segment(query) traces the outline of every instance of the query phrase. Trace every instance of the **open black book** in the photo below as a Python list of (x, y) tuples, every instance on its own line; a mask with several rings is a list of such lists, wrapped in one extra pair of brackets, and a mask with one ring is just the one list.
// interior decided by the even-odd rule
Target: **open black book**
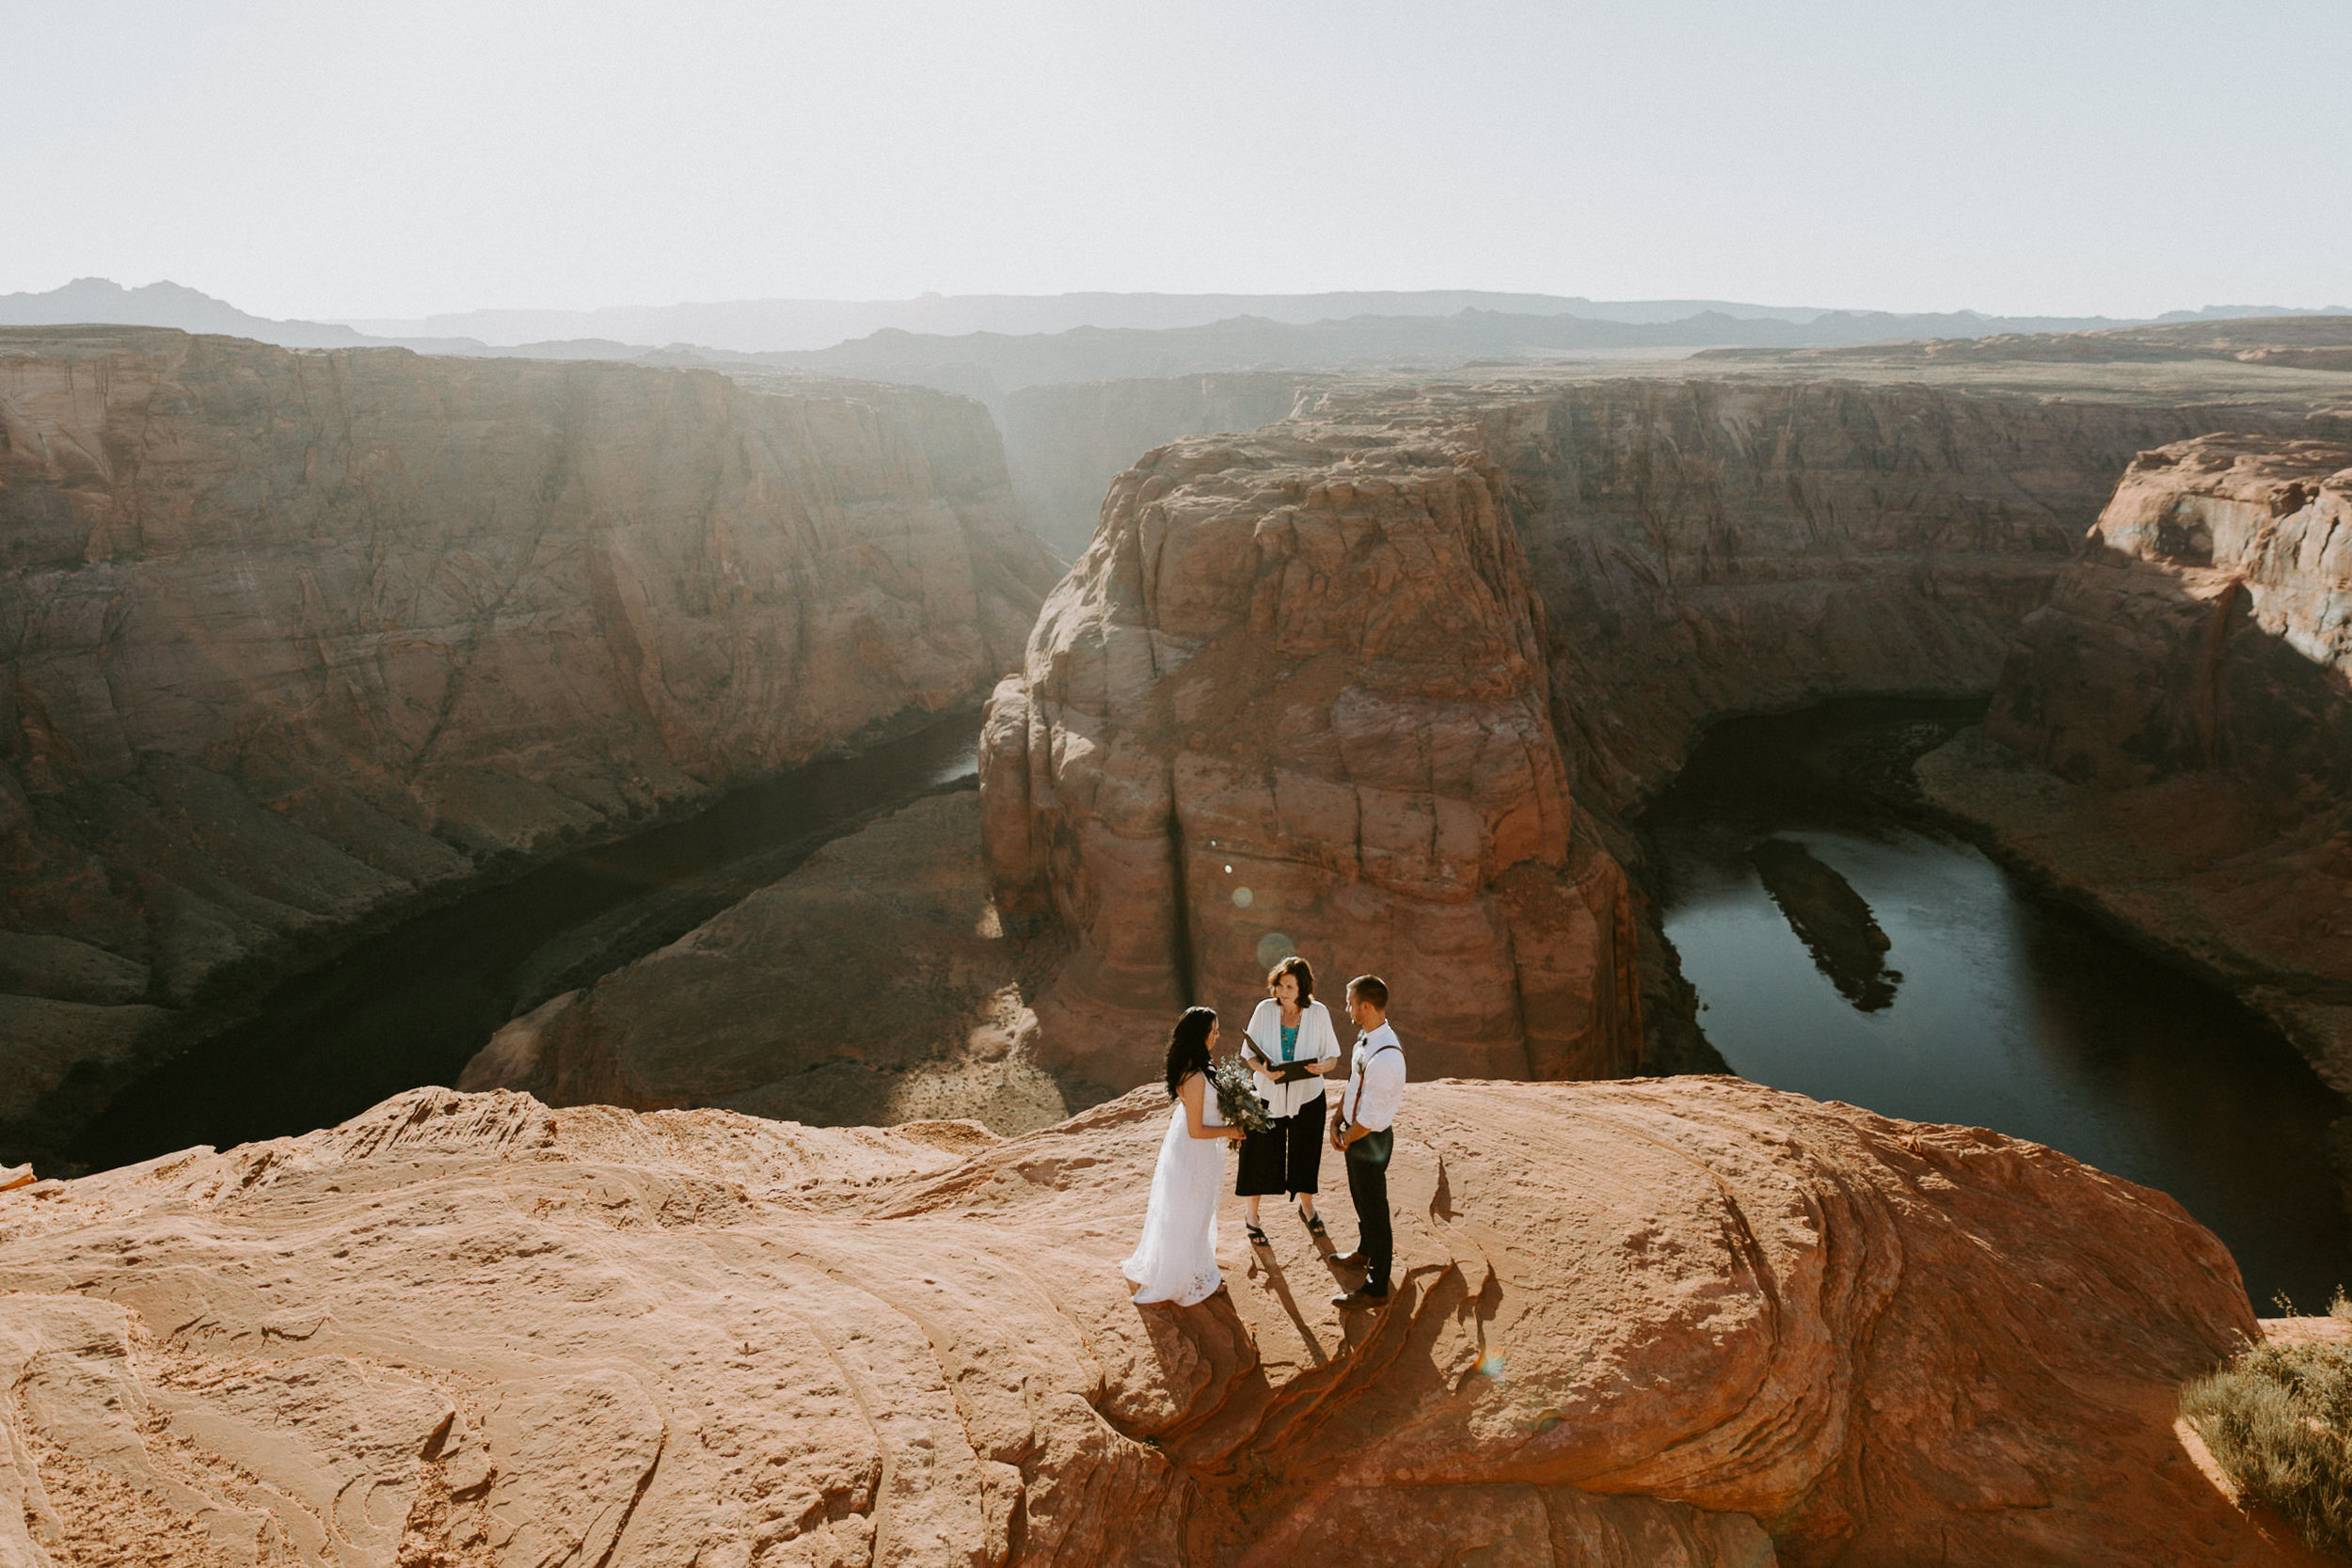
[(1285, 1084), (1296, 1082), (1313, 1075), (1313, 1060), (1301, 1060), (1279, 1064), (1272, 1063), (1253, 1047), (1245, 1050), (1244, 1053), (1250, 1066), (1277, 1083)]

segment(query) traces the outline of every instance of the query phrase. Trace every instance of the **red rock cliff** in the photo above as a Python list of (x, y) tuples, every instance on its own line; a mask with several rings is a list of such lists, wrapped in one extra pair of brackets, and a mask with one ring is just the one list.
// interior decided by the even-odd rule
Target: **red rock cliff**
[(1456, 392), (1430, 399), (1429, 415), (1470, 414), (1494, 462), (1510, 474), (1522, 531), (1552, 631), (1553, 689), (1581, 800), (1617, 812), (1668, 783), (1707, 724), (1727, 715), (1779, 710), (1846, 694), (1969, 695), (1991, 690), (2019, 622), (2042, 602), (2134, 451), (2211, 428), (2217, 410), (2157, 401), (1982, 395), (1916, 385), (1626, 379), (1508, 399)]
[(982, 798), (1002, 905), (1013, 914), (1051, 911), (1076, 947), (1041, 1008), (1049, 1056), (1107, 1085), (1134, 1082), (1175, 1009), (1196, 1000), (1246, 1009), (1271, 961), (1295, 947), (1317, 966), (1333, 1001), (1349, 973), (1383, 973), (1413, 1022), (1422, 1071), (1519, 1077), (1604, 1076), (1629, 1069), (1638, 1054), (1629, 905), (1615, 863), (1573, 833), (1566, 771), (1552, 730), (1543, 613), (1509, 510), (1508, 483), (1471, 439), (1350, 439), (1330, 428), (1279, 426), (1240, 443), (1198, 442), (1160, 451), (1115, 482), (1095, 543), (1048, 600), (1022, 675), (998, 687), (983, 738)]
[(1095, 542), (1047, 604), (1022, 677), (998, 688), (983, 744), (983, 809), (1007, 909), (1052, 911), (1075, 951), (1040, 1011), (1047, 1050), (1113, 1085), (1148, 1076), (1168, 1009), (1190, 999), (1231, 1009), (1257, 996), (1259, 943), (1294, 941), (1331, 981), (1369, 969), (1391, 980), (1425, 1071), (1587, 1077), (1632, 1070), (1641, 1037), (1625, 878), (1595, 840), (1613, 839), (1614, 816), (1663, 784), (1710, 721), (1851, 693), (1967, 694), (1990, 689), (2017, 624), (2041, 601), (2132, 450), (2194, 429), (2203, 413), (2169, 405), (1982, 397), (1923, 388), (1630, 379), (1578, 385), (1350, 388), (1327, 393), (1311, 412), (1244, 437), (1193, 439), (1152, 453), (1114, 483)]
[(0, 1118), (23, 1116), (78, 1063), (130, 1062), (207, 990), (502, 857), (533, 855), (795, 763), (895, 715), (970, 701), (1014, 659), (1051, 572), (1015, 514), (992, 426), (977, 405), (914, 389), (845, 386), (820, 396), (755, 396), (719, 375), (608, 365), (427, 358), (393, 349), (305, 353), (161, 330), (87, 328), (0, 332), (0, 1035), (11, 1042)]
[(2145, 451), (2129, 467), (2091, 534), (2091, 549), (2063, 576), (2047, 607), (2023, 624), (1983, 730), (2006, 753), (1969, 740), (1926, 759), (1921, 774), (1942, 803), (1984, 821), (2058, 881), (2195, 960), (2280, 1021), (2338, 1088), (2352, 1091), (2352, 446), (2331, 441), (2216, 436)]

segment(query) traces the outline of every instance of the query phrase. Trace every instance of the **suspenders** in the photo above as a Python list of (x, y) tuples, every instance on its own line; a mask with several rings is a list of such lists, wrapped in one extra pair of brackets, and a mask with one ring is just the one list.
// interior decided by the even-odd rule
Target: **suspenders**
[[(1367, 1132), (1346, 1146), (1346, 1157), (1349, 1161), (1384, 1171), (1390, 1160), (1393, 1146), (1393, 1132), (1392, 1128)], [(1343, 1102), (1343, 1115), (1351, 1124), (1359, 1109), (1363, 1085), (1361, 1070), (1377, 1055), (1389, 1050), (1401, 1051), (1401, 1044), (1392, 1040), (1361, 1056), (1351, 1069), (1349, 1099)]]
[[(1347, 1121), (1353, 1124), (1354, 1111), (1359, 1107), (1362, 1084), (1362, 1073), (1373, 1058), (1388, 1051), (1401, 1051), (1401, 1044), (1394, 1038), (1359, 1057), (1352, 1066), (1349, 1091), (1343, 1101)], [(1360, 1044), (1364, 1037), (1359, 1037), (1357, 1043)]]

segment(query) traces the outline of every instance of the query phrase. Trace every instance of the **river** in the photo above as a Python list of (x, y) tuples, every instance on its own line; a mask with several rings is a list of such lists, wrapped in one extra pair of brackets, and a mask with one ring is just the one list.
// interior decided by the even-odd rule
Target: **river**
[(2281, 1292), (2312, 1311), (2352, 1276), (2352, 1244), (2323, 1134), (2347, 1109), (2282, 1037), (2230, 997), (2144, 953), (2078, 911), (2040, 895), (1904, 798), (1905, 761), (1975, 717), (1962, 705), (1854, 703), (1720, 725), (1641, 820), (1655, 863), (1665, 929), (1701, 1002), (1700, 1025), (1733, 1070), (1752, 1080), (1904, 1118), (1979, 1125), (2045, 1144), (2114, 1174), (2169, 1193), (2231, 1247), (2259, 1308)]
[(199, 1143), (219, 1147), (328, 1127), (418, 1085), (453, 1085), (468, 1060), (509, 1018), (668, 942), (798, 865), (823, 844), (879, 814), (935, 790), (967, 784), (975, 771), (979, 714), (964, 709), (844, 760), (818, 762), (723, 798), (692, 817), (564, 857), (411, 920), (278, 987), (244, 1023), (199, 1043), (127, 1088), (78, 1137), (71, 1154), (85, 1168), (111, 1167)]
[[(2277, 1034), (2229, 997), (2145, 954), (2073, 909), (2038, 895), (1906, 797), (1907, 759), (1975, 717), (1965, 705), (1853, 703), (1719, 725), (1643, 818), (1666, 931), (1701, 1002), (1700, 1025), (1733, 1070), (1756, 1081), (1907, 1118), (1980, 1125), (2043, 1143), (2174, 1196), (2229, 1244), (2259, 1306), (2282, 1291), (2308, 1310), (2352, 1275), (2352, 1241), (2323, 1145), (2328, 1124), (2348, 1109)], [(453, 1084), (471, 1054), (511, 1016), (673, 940), (872, 816), (933, 790), (969, 785), (978, 721), (966, 711), (845, 760), (815, 764), (722, 800), (693, 818), (579, 852), (408, 922), (281, 986), (247, 1022), (196, 1046), (125, 1090), (77, 1141), (76, 1161), (100, 1169), (203, 1142), (221, 1147), (328, 1126), (418, 1084)]]

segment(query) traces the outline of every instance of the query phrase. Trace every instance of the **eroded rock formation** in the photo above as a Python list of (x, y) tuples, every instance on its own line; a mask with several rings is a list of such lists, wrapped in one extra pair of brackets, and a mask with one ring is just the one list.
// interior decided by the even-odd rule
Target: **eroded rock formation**
[(8, 1040), (0, 1122), (56, 1128), (208, 1005), (367, 921), (496, 866), (621, 828), (799, 761), (894, 718), (971, 700), (1014, 659), (1051, 569), (1017, 518), (991, 423), (978, 407), (913, 388), (840, 387), (824, 395), (757, 397), (719, 375), (607, 365), (424, 358), (395, 349), (307, 354), (159, 329), (87, 328), (0, 331), (0, 862), (9, 893), (0, 921), (0, 1037)]
[(527, 1097), (414, 1090), (336, 1130), (0, 1194), (0, 1329), (9, 1446), (0, 1547), (18, 1562), (170, 1561), (941, 1564), (1493, 1560), (1558, 1565), (2287, 1563), (2299, 1559), (2227, 1504), (2173, 1433), (2174, 1388), (2257, 1327), (2227, 1252), (2168, 1198), (1994, 1133), (1897, 1122), (1726, 1079), (1647, 1083), (1418, 1085), (1394, 1172), (1401, 1293), (1387, 1314), (1340, 1320), (1322, 1302), (1332, 1277), (1302, 1231), (1278, 1228), (1271, 1254), (1222, 1247), (1231, 1292), (1194, 1309), (1131, 1306), (1116, 1267), (1138, 1229), (1167, 1101), (1151, 1088), (1011, 1142), (957, 1123), (826, 1132), (717, 1112), (550, 1111)]
[(1075, 945), (1041, 1011), (1049, 1058), (1114, 1088), (1143, 1077), (1169, 1016), (1195, 998), (1246, 1006), (1273, 960), (1295, 949), (1317, 965), (1332, 993), (1351, 972), (1381, 972), (1409, 1009), (1421, 1071), (1515, 1077), (1597, 1077), (1629, 1070), (1639, 1053), (1629, 908), (1618, 866), (1573, 828), (1566, 769), (1552, 730), (1543, 613), (1509, 510), (1508, 483), (1470, 443), (1354, 442), (1343, 458), (1327, 429), (1279, 426), (1243, 442), (1166, 448), (1117, 480), (1093, 545), (1046, 603), (1022, 675), (998, 687), (982, 740), (982, 792), (1001, 907), (1012, 916), (1050, 911)]
[(1983, 730), (1923, 760), (1919, 774), (1937, 802), (1979, 821), (2057, 882), (2182, 953), (2279, 1020), (2338, 1089), (2352, 1093), (2352, 444), (2217, 435), (2144, 452), (2129, 467), (2091, 534), (2092, 546), (2021, 630)]
[(1331, 388), (1308, 413), (1246, 436), (1193, 439), (1153, 452), (1116, 481), (1095, 541), (1046, 607), (1021, 678), (999, 687), (983, 743), (983, 805), (1006, 909), (1051, 912), (1074, 952), (1041, 1011), (1047, 1053), (1115, 1086), (1145, 1078), (1168, 1009), (1191, 999), (1229, 1007), (1254, 997), (1259, 942), (1287, 939), (1331, 976), (1380, 970), (1430, 1070), (1573, 1077), (1631, 1070), (1640, 1035), (1634, 929), (1622, 875), (1601, 846), (1629, 849), (1619, 818), (1672, 776), (1708, 722), (1845, 694), (1966, 695), (1991, 687), (2018, 623), (2041, 602), (2134, 450), (2196, 431), (2211, 412), (2164, 404), (1972, 395), (1920, 387), (1629, 378), (1594, 382)]
[[(1671, 780), (1706, 725), (1728, 715), (1786, 709), (1843, 695), (1966, 696), (1991, 689), (2019, 622), (2042, 603), (2135, 451), (2209, 429), (2217, 410), (2167, 401), (1989, 395), (1915, 385), (1627, 379), (1503, 403), (1480, 413), (1481, 436), (1517, 485), (1523, 529), (1553, 633), (1553, 679), (1580, 798), (1614, 812), (1637, 803)], [(2299, 423), (2301, 414), (2231, 407), (2229, 415), (2259, 423)]]

